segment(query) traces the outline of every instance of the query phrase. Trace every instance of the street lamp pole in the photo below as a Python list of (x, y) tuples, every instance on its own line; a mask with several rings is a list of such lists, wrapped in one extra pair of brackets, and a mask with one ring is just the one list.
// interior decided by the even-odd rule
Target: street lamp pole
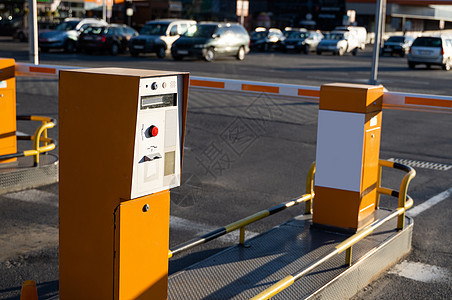
[(379, 57), (380, 53), (381, 43), (382, 32), (384, 29), (384, 24), (382, 24), (383, 14), (383, 7), (386, 3), (386, 0), (378, 0), (377, 2), (375, 20), (375, 38), (373, 51), (372, 68), (371, 73), (371, 77), (368, 83), (372, 85), (377, 85), (378, 69)]
[(37, 1), (35, 0), (30, 0), (28, 1), (29, 7), (29, 12), (28, 16), (29, 24), (29, 58), (30, 62), (36, 65), (40, 64), (39, 63), (38, 42), (38, 37), (37, 14)]

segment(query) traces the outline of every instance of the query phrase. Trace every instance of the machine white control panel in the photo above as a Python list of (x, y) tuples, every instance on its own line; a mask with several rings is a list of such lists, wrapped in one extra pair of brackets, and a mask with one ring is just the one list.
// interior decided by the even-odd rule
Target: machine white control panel
[(180, 139), (180, 112), (179, 105), (181, 92), (178, 91), (178, 76), (164, 76), (162, 77), (141, 78), (140, 83), (136, 133), (135, 135), (134, 158), (133, 174), (131, 194), (131, 199), (154, 193), (171, 188), (175, 187), (180, 185)]

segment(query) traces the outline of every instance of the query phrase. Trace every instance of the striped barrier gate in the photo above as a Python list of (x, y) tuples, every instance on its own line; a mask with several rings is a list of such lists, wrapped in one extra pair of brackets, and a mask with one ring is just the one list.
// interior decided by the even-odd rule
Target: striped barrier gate
[[(190, 89), (200, 89), (220, 92), (239, 93), (267, 93), (277, 98), (284, 98), (301, 99), (308, 102), (318, 103), (320, 95), (320, 87), (307, 86), (250, 81), (192, 76), (190, 78)], [(444, 113), (452, 114), (452, 97), (446, 96), (393, 92), (385, 91), (383, 95), (383, 109)], [(76, 69), (80, 67), (59, 66), (47, 65), (35, 65), (27, 63), (16, 63), (16, 68), (15, 72), (16, 76), (22, 76), (58, 79), (59, 70), (66, 69)]]

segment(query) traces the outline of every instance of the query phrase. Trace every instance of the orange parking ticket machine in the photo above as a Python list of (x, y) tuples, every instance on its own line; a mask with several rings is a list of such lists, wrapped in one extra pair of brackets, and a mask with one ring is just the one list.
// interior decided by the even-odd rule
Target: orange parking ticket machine
[[(17, 152), (16, 129), (16, 105), (15, 70), (15, 63), (14, 59), (0, 59), (0, 156), (2, 155), (13, 154)], [(9, 159), (0, 161), (0, 166), (2, 164), (16, 162), (16, 158)]]
[(59, 117), (60, 121), (59, 152), (60, 157), (59, 252), (60, 299), (167, 299), (169, 235), (169, 217), (170, 189), (180, 185), (180, 179), (186, 115), (189, 77), (188, 73), (114, 68), (60, 70), (59, 87)]
[(316, 159), (316, 169), (314, 189), (315, 195), (313, 207), (313, 224), (322, 226), (342, 231), (356, 231), (372, 222), (377, 201), (377, 186), (382, 114), (383, 86), (377, 86), (347, 84), (326, 84), (321, 87), (319, 108)]

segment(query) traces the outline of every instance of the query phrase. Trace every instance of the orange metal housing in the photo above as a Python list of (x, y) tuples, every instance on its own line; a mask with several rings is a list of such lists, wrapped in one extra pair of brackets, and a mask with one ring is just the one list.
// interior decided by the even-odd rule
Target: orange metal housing
[[(137, 111), (140, 78), (180, 75), (184, 83), (184, 90), (182, 102), (182, 128), (185, 128), (189, 74), (160, 71), (105, 68), (103, 69), (69, 70), (60, 71), (59, 86), (59, 117), (60, 121), (59, 150), (60, 161), (59, 206), (59, 252), (60, 299), (165, 299), (167, 294), (169, 211), (169, 190), (131, 200), (130, 195), (132, 176)], [(184, 131), (182, 130), (181, 145), (182, 149)], [(146, 203), (149, 208), (144, 210)]]
[[(372, 221), (377, 199), (378, 164), (379, 158), (382, 112), (382, 105), (383, 87), (347, 84), (325, 84), (321, 88), (319, 109), (348, 113), (359, 114), (364, 114), (363, 122), (356, 126), (363, 126), (363, 136), (356, 136), (351, 138), (364, 141), (359, 145), (362, 145), (361, 172), (355, 177), (361, 179), (357, 184), (360, 190), (350, 190), (315, 184), (314, 188), (315, 194), (313, 214), (313, 220), (315, 224), (350, 231), (358, 230)], [(335, 153), (335, 157), (341, 157), (341, 153)], [(329, 172), (318, 168), (317, 172)], [(333, 146), (327, 151), (336, 151)], [(342, 170), (345, 177), (348, 170)], [(335, 124), (331, 126), (340, 126), (340, 124)], [(336, 166), (329, 166), (330, 169)]]
[[(15, 59), (0, 59), (0, 155), (12, 154), (17, 152), (16, 129), (16, 98), (15, 75)], [(8, 163), (16, 161), (18, 159), (15, 158), (1, 161), (0, 163)]]

